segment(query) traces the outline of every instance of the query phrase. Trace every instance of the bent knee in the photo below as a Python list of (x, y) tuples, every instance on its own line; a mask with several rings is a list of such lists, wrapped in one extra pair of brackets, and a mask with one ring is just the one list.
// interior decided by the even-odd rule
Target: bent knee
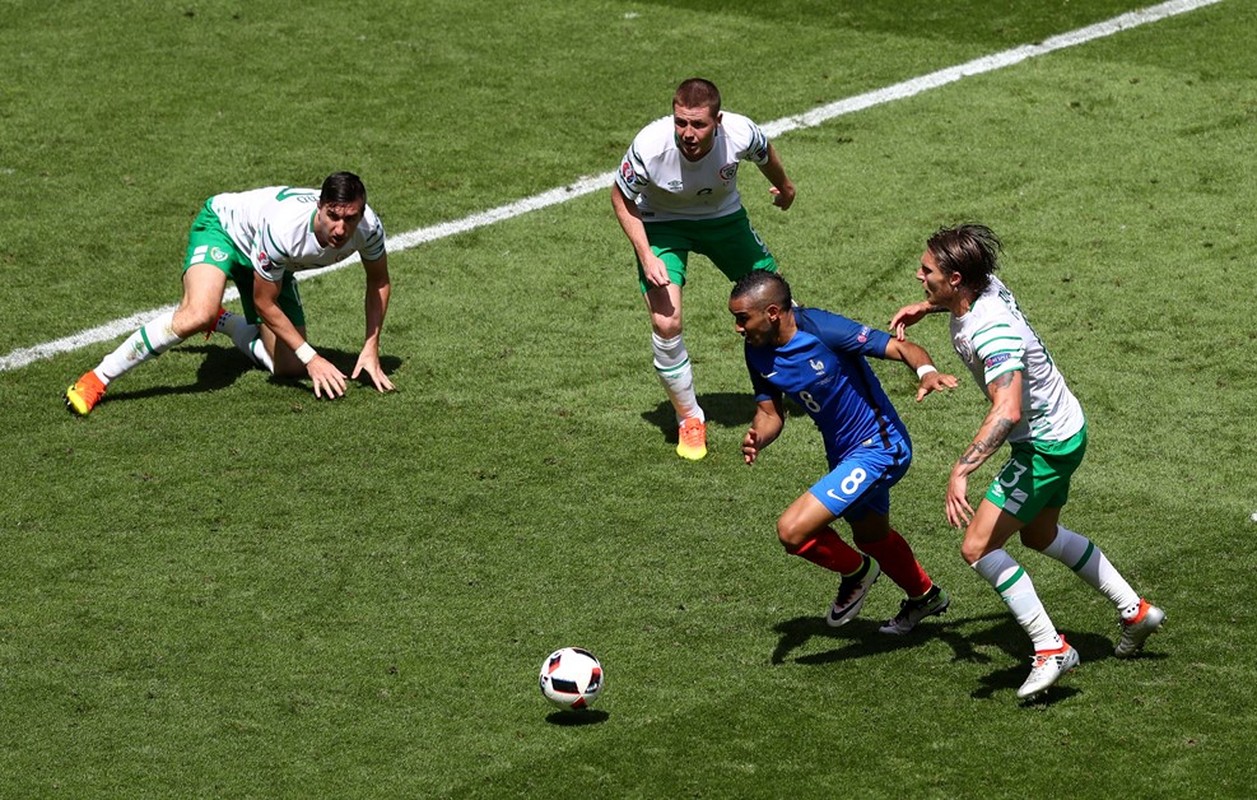
[(777, 533), (779, 541), (785, 549), (792, 552), (800, 547), (810, 538), (812, 531), (806, 529), (800, 525), (783, 517), (777, 521)]
[(990, 552), (982, 543), (965, 541), (961, 543), (960, 553), (965, 562), (971, 566)]
[(181, 306), (176, 311), (172, 319), (172, 330), (183, 339), (197, 332), (210, 329), (217, 319), (217, 306), (213, 309)]
[(670, 339), (681, 336), (683, 331), (682, 323), (679, 316), (671, 317), (662, 317), (658, 315), (652, 315), (652, 329), (654, 333), (662, 339)]

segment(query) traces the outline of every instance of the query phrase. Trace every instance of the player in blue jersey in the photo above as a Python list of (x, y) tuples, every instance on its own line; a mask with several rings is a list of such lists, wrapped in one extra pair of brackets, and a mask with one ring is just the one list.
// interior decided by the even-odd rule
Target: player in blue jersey
[[(736, 281), (729, 303), (736, 331), (745, 338), (745, 354), (758, 408), (741, 446), (747, 465), (754, 463), (760, 452), (779, 436), (785, 423), (782, 395), (787, 395), (808, 412), (823, 436), (830, 471), (795, 501), (777, 519), (777, 535), (786, 550), (843, 576), (826, 621), (835, 628), (853, 619), (882, 571), (907, 593), (898, 613), (879, 628), (884, 633), (903, 634), (912, 630), (923, 618), (946, 611), (951, 599), (921, 567), (908, 543), (889, 525), (889, 489), (905, 475), (913, 455), (907, 430), (868, 364), (865, 357), (902, 361), (918, 373), (917, 402), (932, 392), (956, 387), (957, 378), (937, 371), (925, 349), (825, 310), (793, 306), (789, 284), (776, 273), (756, 270)], [(846, 519), (858, 550), (847, 545), (831, 527), (838, 518)]]

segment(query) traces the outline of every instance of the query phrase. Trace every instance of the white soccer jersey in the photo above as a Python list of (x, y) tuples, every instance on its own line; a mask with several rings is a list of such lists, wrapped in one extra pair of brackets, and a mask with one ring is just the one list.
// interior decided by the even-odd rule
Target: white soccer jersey
[(716, 132), (712, 150), (696, 163), (687, 160), (676, 145), (673, 118), (668, 116), (651, 123), (637, 135), (624, 157), (616, 177), (617, 184), (627, 197), (634, 198), (645, 221), (689, 220), (717, 218), (736, 212), (741, 206), (736, 177), (740, 162), (744, 160), (761, 165), (768, 161), (769, 142), (762, 130), (747, 117), (724, 111)]
[(1022, 419), (1007, 437), (1010, 442), (1043, 441), (1062, 441), (1076, 434), (1084, 426), (1085, 418), (1081, 405), (1069, 389), (1042, 342), (1023, 316), (1012, 294), (997, 277), (992, 276), (990, 285), (975, 301), (963, 317), (952, 316), (950, 326), (954, 347), (983, 390), (997, 377), (1012, 370), (1022, 370)]
[(368, 205), (353, 236), (341, 248), (327, 248), (319, 245), (312, 226), (320, 192), (316, 189), (285, 187), (269, 187), (244, 192), (219, 194), (211, 198), (211, 207), (225, 230), (242, 253), (249, 258), (257, 275), (271, 282), (280, 282), (285, 271), (296, 271), (332, 265), (357, 252), (364, 260), (377, 260), (385, 255), (385, 236), (381, 221)]

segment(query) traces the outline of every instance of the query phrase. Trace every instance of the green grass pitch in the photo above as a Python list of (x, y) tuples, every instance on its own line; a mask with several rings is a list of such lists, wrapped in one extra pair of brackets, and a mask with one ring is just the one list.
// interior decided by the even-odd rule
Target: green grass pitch
[[(800, 193), (793, 209), (779, 213), (754, 169), (740, 183), (753, 222), (779, 258), (800, 299), (878, 325), (921, 293), (912, 274), (924, 240), (938, 225), (975, 218), (997, 229), (1008, 247), (1003, 273), (1089, 413), (1093, 440), (1062, 522), (1092, 538), (1169, 619), (1141, 659), (1116, 661), (1112, 608), (1061, 566), (1010, 544), (1084, 663), (1041, 703), (1017, 704), (1029, 646), (997, 596), (963, 562), (942, 513), (946, 473), (986, 411), (975, 386), (915, 405), (908, 371), (876, 365), (915, 439), (915, 466), (893, 493), (892, 519), (954, 599), (951, 611), (900, 640), (876, 632), (900, 599), (889, 580), (878, 583), (860, 619), (835, 632), (820, 621), (837, 582), (776, 544), (773, 520), (825, 467), (821, 445), (808, 420), (796, 417), (753, 469), (743, 466), (736, 446), (753, 410), (722, 276), (696, 257), (686, 299), (687, 337), (710, 426), (709, 458), (695, 465), (672, 455), (671, 411), (650, 367), (649, 331), (626, 243), (602, 192), (390, 255), (395, 290), (381, 350), (398, 392), (383, 397), (358, 384), (336, 403), (248, 368), (224, 338), (194, 339), (122, 378), (87, 420), (63, 411), (59, 393), (118, 341), (99, 343), (1, 372), (0, 797), (624, 797), (657, 798), (1252, 797), (1257, 645), (1250, 575), (1257, 558), (1253, 259), (1257, 109), (1257, 6), (1228, 0), (784, 135), (774, 140)], [(188, 223), (209, 194), (270, 184), (312, 185), (339, 168), (361, 173), (391, 235), (452, 220), (613, 169), (637, 129), (666, 112), (674, 84), (695, 73), (717, 81), (728, 108), (766, 122), (1140, 9), (1140, 0), (962, 0), (952, 3), (700, 0), (311, 3), (8, 2), (0, 12), (0, 356), (175, 301)], [(301, 284), (314, 344), (348, 369), (362, 340), (362, 275), (352, 267)], [(535, 686), (542, 657), (565, 644), (591, 648), (607, 667), (607, 690), (584, 725), (554, 715)], [(948, 371), (958, 370), (941, 317), (912, 330)]]

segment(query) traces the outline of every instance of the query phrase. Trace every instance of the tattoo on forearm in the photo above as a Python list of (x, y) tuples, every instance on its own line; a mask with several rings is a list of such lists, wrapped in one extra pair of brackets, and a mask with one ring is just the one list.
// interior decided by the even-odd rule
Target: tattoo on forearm
[(980, 464), (993, 452), (1001, 446), (1014, 425), (1009, 419), (998, 419), (989, 433), (984, 439), (973, 442), (960, 458), (958, 463), (964, 465)]

